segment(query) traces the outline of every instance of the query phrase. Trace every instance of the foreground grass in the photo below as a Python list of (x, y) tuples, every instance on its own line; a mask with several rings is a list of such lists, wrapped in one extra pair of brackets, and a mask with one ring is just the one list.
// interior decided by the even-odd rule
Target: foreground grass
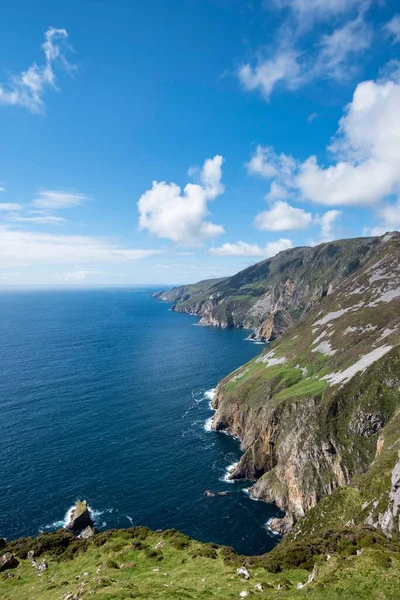
[[(23, 540), (12, 546), (21, 559), (17, 568), (2, 574), (0, 578), (0, 598), (6, 600), (59, 600), (75, 596), (80, 599), (121, 600), (132, 598), (152, 600), (162, 599), (239, 599), (242, 592), (247, 592), (249, 597), (291, 599), (307, 597), (318, 599), (397, 599), (400, 581), (400, 554), (393, 552), (380, 552), (366, 548), (360, 555), (344, 557), (335, 554), (329, 561), (325, 556), (317, 559), (316, 579), (303, 589), (297, 589), (297, 584), (306, 582), (310, 574), (309, 570), (294, 568), (272, 574), (263, 564), (263, 559), (248, 559), (238, 556), (230, 549), (208, 544), (200, 544), (173, 530), (160, 533), (151, 532), (145, 528), (133, 528), (98, 534), (89, 541), (74, 541), (66, 546), (63, 533), (47, 534), (36, 547), (36, 552), (46, 559), (49, 567), (40, 578), (28, 558), (22, 558), (32, 546), (32, 540)], [(243, 564), (247, 565), (251, 576), (249, 580), (242, 580), (235, 570)], [(256, 589), (256, 584), (262, 584), (263, 591)]]

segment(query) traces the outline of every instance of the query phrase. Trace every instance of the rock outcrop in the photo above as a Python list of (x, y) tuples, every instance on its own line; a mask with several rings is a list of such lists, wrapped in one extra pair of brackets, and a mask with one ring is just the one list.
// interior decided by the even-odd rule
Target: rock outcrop
[(81, 501), (77, 501), (75, 506), (70, 514), (69, 521), (66, 525), (66, 529), (70, 530), (76, 533), (82, 532), (84, 530), (88, 527), (93, 527), (94, 523), (91, 517), (89, 509), (86, 500)]
[(6, 552), (1, 556), (0, 557), (0, 572), (10, 569), (14, 569), (18, 566), (19, 562), (15, 555), (11, 552)]

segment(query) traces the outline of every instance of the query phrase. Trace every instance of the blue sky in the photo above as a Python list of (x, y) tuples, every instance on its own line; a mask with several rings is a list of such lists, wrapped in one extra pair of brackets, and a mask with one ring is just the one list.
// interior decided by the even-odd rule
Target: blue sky
[(83, 0), (64, 3), (42, 0), (33, 9), (30, 2), (17, 0), (2, 7), (0, 78), (0, 284), (92, 285), (97, 284), (183, 283), (231, 274), (284, 248), (346, 237), (375, 235), (400, 227), (400, 6), (391, 0), (136, 0)]

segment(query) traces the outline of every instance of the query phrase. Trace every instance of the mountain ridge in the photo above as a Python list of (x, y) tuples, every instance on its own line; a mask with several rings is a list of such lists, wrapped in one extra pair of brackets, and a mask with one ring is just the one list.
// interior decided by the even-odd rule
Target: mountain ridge
[(377, 253), (386, 236), (381, 237), (346, 239), (322, 244), (312, 247), (305, 246), (282, 251), (274, 257), (259, 262), (230, 277), (219, 280), (207, 280), (191, 286), (180, 286), (166, 292), (160, 292), (155, 295), (159, 300), (173, 302), (173, 310), (177, 312), (186, 312), (200, 317), (200, 324), (221, 327), (241, 327), (254, 330), (251, 336), (257, 339), (270, 340), (275, 339), (288, 327), (295, 323), (323, 297), (330, 294), (345, 279), (358, 269)]

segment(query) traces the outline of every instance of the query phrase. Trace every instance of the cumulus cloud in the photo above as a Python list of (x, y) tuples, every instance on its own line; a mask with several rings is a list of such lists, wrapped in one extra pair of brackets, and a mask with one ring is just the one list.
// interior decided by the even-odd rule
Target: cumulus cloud
[(55, 210), (73, 207), (77, 206), (88, 200), (88, 196), (80, 193), (57, 190), (39, 190), (32, 204), (37, 208), (49, 210)]
[(400, 43), (400, 14), (396, 14), (387, 24), (386, 22), (385, 28), (386, 32), (392, 37), (393, 43)]
[(313, 219), (312, 214), (302, 209), (294, 207), (283, 201), (278, 201), (273, 204), (269, 210), (259, 213), (256, 217), (254, 223), (258, 229), (268, 231), (279, 231), (305, 229), (311, 225)]
[(269, 258), (284, 250), (292, 248), (293, 244), (291, 240), (283, 238), (273, 242), (267, 243), (265, 247), (261, 247), (258, 245), (246, 243), (242, 241), (235, 243), (224, 243), (222, 246), (209, 249), (210, 254), (217, 256), (236, 256), (259, 257)]
[[(146, 191), (140, 198), (137, 204), (139, 212), (139, 229), (145, 229), (157, 237), (169, 239), (179, 243), (196, 245), (202, 240), (215, 237), (224, 232), (224, 227), (205, 220), (209, 213), (208, 202), (224, 192), (224, 187), (221, 182), (223, 157), (217, 154), (214, 158), (206, 160), (199, 174), (199, 183), (188, 183), (183, 190), (175, 183), (158, 182), (154, 181), (151, 189)], [(190, 170), (191, 175), (195, 172)]]
[(341, 121), (335, 142), (331, 145), (331, 150), (339, 159), (336, 163), (326, 168), (320, 166), (315, 156), (311, 157), (301, 164), (295, 182), (304, 197), (315, 202), (328, 205), (371, 205), (400, 190), (400, 84), (393, 81), (365, 81), (358, 85)]
[(34, 113), (39, 113), (44, 111), (44, 103), (43, 98), (45, 91), (49, 88), (57, 89), (56, 84), (56, 80), (55, 69), (61, 66), (65, 69), (70, 70), (74, 68), (66, 59), (65, 52), (72, 49), (68, 42), (68, 34), (66, 30), (50, 27), (45, 33), (45, 40), (41, 47), (45, 56), (44, 64), (40, 65), (34, 63), (25, 71), (11, 77), (6, 85), (0, 84), (0, 103), (3, 104), (24, 107)]
[(272, 182), (291, 196), (329, 206), (371, 206), (400, 192), (400, 80), (379, 80), (377, 81), (365, 81), (357, 85), (351, 102), (346, 108), (333, 142), (329, 148), (333, 158), (332, 164), (326, 167), (319, 164), (316, 156), (312, 156), (302, 162), (283, 154), (277, 154), (268, 147), (268, 164), (274, 165), (277, 172)]
[(161, 250), (149, 249), (132, 249), (96, 237), (65, 235), (52, 235), (40, 232), (32, 232), (16, 230), (0, 225), (0, 252), (2, 268), (37, 265), (88, 264), (98, 263), (107, 264), (115, 264), (136, 261), (161, 253)]

